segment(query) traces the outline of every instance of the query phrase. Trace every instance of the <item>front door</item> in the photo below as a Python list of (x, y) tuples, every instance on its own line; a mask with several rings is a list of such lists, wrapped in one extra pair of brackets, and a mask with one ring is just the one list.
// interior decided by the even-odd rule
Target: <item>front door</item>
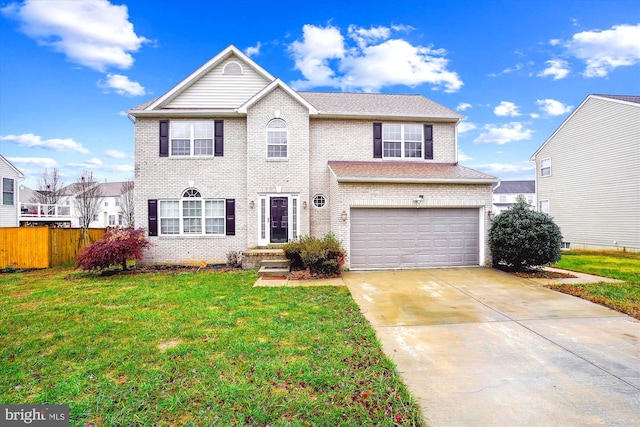
[(286, 243), (288, 240), (288, 197), (272, 197), (270, 200), (270, 239), (271, 243)]

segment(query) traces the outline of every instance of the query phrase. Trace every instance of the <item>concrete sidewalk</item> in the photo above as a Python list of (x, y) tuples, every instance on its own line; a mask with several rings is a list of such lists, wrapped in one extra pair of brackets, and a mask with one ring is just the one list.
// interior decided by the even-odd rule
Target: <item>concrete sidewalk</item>
[(469, 268), (367, 272), (346, 272), (343, 279), (364, 314), (375, 329), (385, 352), (397, 365), (403, 379), (419, 402), (430, 426), (593, 426), (597, 425), (616, 426), (640, 425), (640, 322), (630, 317), (584, 300), (547, 289), (535, 281), (521, 278), (493, 269)]

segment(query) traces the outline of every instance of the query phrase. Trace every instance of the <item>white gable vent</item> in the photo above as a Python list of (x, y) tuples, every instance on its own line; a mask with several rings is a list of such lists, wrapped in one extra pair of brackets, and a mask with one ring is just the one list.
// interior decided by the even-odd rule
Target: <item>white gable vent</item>
[(243, 74), (243, 70), (241, 65), (236, 62), (230, 62), (225, 65), (223, 70), (223, 74), (228, 75), (241, 75)]

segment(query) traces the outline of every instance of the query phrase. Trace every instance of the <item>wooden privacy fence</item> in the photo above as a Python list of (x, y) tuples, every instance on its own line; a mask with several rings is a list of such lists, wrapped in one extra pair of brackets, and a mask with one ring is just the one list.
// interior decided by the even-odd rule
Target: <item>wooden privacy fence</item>
[(0, 228), (0, 270), (8, 267), (15, 268), (47, 268), (75, 263), (75, 258), (82, 248), (102, 238), (105, 233), (106, 229), (87, 229), (89, 230), (40, 227), (14, 227), (12, 228)]

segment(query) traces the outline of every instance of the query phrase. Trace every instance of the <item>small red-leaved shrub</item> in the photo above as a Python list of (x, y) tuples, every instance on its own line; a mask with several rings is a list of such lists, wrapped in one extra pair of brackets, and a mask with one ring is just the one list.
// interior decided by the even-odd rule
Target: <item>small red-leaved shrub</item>
[(122, 265), (123, 270), (127, 270), (126, 263), (128, 259), (142, 259), (142, 250), (147, 249), (151, 246), (151, 242), (145, 237), (145, 231), (142, 227), (138, 229), (116, 229), (107, 231), (104, 238), (93, 243), (93, 244), (82, 249), (76, 258), (76, 268), (80, 268), (84, 270), (102, 270), (114, 265)]

